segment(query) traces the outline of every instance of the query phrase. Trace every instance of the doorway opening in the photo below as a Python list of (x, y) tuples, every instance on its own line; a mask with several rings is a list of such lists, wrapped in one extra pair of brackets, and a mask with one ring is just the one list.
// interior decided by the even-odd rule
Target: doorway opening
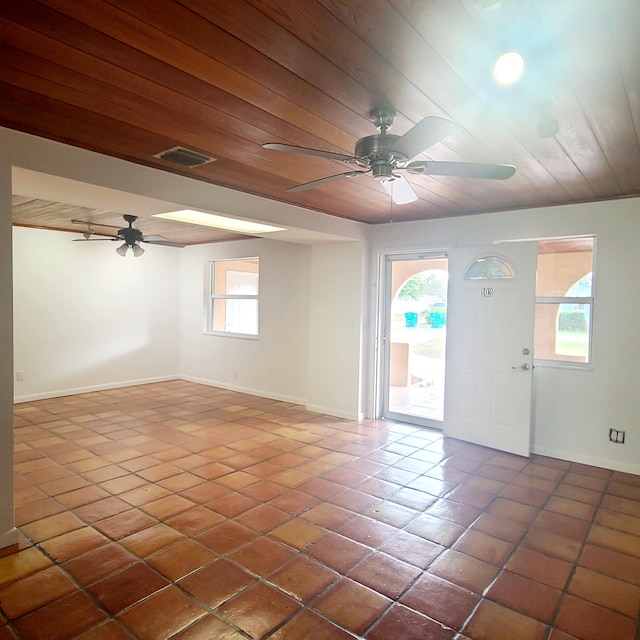
[(441, 428), (444, 416), (445, 368), (447, 312), (448, 266), (447, 256), (443, 254), (425, 255), (387, 256), (387, 288), (385, 302), (385, 332), (383, 414), (386, 418)]

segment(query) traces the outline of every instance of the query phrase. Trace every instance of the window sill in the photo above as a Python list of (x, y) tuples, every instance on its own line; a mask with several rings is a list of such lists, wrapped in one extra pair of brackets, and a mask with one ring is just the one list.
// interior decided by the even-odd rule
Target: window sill
[(203, 335), (210, 336), (214, 336), (232, 338), (236, 338), (254, 340), (258, 340), (260, 335), (247, 334), (227, 332), (217, 331), (207, 332), (209, 331), (203, 331)]
[(534, 360), (534, 368), (550, 368), (573, 370), (581, 371), (585, 372), (589, 371), (593, 371), (593, 367), (592, 363), (584, 363), (550, 360)]

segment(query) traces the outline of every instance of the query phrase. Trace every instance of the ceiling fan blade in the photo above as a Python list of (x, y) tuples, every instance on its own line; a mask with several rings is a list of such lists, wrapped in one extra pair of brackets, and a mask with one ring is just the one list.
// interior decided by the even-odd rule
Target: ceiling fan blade
[(456, 131), (460, 128), (456, 123), (446, 119), (438, 117), (425, 117), (395, 142), (389, 151), (396, 151), (410, 159), (421, 153), (430, 147)]
[(298, 192), (313, 188), (328, 183), (345, 178), (350, 178), (369, 173), (369, 171), (351, 171), (323, 178), (289, 188), (287, 191), (292, 192)]
[(121, 239), (117, 237), (102, 237), (100, 238), (78, 238), (71, 241), (75, 241), (73, 242), (79, 241), (83, 242), (90, 241), (116, 241)]
[(274, 143), (265, 143), (263, 148), (281, 151), (286, 151), (331, 159), (349, 163), (354, 163), (358, 160), (354, 157), (322, 150), (302, 147), (293, 145)]
[(400, 205), (416, 201), (418, 198), (413, 188), (403, 175), (394, 175), (392, 179), (382, 181), (382, 184), (391, 197), (394, 203)]
[(514, 175), (516, 168), (512, 165), (438, 161), (417, 161), (409, 164), (405, 169), (410, 173), (415, 174), (448, 176), (468, 178), (475, 178), (501, 180), (508, 179)]
[(74, 219), (72, 219), (71, 222), (73, 224), (95, 227), (95, 226), (108, 228), (119, 229), (119, 226), (116, 226), (107, 224), (103, 224), (99, 222)]
[(186, 245), (182, 243), (174, 242), (170, 241), (167, 239), (155, 236), (150, 236), (144, 237), (140, 241), (150, 244), (166, 246), (184, 248)]

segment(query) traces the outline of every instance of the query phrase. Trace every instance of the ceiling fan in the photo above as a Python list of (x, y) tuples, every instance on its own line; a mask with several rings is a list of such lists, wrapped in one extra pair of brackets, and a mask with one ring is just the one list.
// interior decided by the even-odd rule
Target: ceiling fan
[(358, 168), (339, 174), (330, 176), (292, 187), (288, 191), (299, 192), (345, 178), (350, 178), (369, 173), (386, 188), (396, 204), (403, 204), (417, 200), (417, 196), (409, 183), (399, 170), (418, 175), (433, 175), (501, 180), (510, 178), (516, 171), (513, 165), (439, 161), (412, 161), (413, 158), (457, 130), (458, 124), (439, 117), (425, 117), (402, 136), (387, 133), (395, 119), (396, 113), (393, 109), (382, 108), (373, 110), (369, 116), (380, 133), (362, 138), (356, 142), (354, 154), (350, 156), (317, 149), (277, 143), (265, 143), (263, 148), (311, 155), (336, 160), (353, 165)]
[[(133, 223), (137, 220), (137, 216), (124, 213), (123, 218), (128, 223), (128, 227), (120, 228), (114, 226), (90, 221), (74, 220), (70, 221), (74, 224), (86, 225), (86, 229), (83, 233), (84, 238), (80, 239), (76, 239), (73, 241), (123, 241), (123, 244), (115, 250), (120, 256), (124, 257), (130, 248), (136, 258), (144, 254), (144, 250), (140, 245), (141, 242), (152, 244), (184, 248), (184, 244), (170, 241), (165, 237), (156, 235), (150, 236), (145, 236), (139, 229), (133, 228)], [(117, 229), (117, 235), (107, 235), (106, 237), (92, 238), (91, 235), (102, 235), (95, 232), (93, 228), (94, 226)]]

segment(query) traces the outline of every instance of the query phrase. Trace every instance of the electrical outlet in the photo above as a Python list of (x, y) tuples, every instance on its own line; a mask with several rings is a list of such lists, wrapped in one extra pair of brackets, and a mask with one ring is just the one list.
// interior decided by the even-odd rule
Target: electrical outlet
[(24, 381), (24, 371), (16, 371), (16, 381), (21, 382), (19, 381)]
[(609, 441), (620, 444), (624, 444), (625, 440), (625, 431), (611, 428), (609, 430)]

